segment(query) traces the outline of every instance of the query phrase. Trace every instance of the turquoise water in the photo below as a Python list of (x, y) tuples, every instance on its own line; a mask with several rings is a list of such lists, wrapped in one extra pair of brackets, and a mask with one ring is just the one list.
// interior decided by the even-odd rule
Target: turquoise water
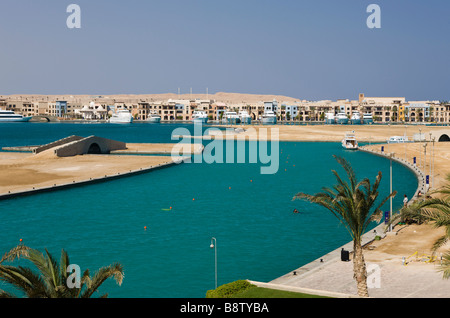
[[(108, 280), (101, 290), (109, 293), (110, 297), (204, 297), (207, 290), (215, 288), (214, 250), (210, 248), (211, 237), (217, 238), (218, 280), (219, 285), (239, 279), (270, 281), (335, 249), (351, 240), (343, 226), (327, 211), (306, 202), (291, 200), (297, 192), (316, 193), (324, 186), (330, 186), (336, 183), (330, 169), (340, 169), (332, 154), (344, 156), (353, 166), (359, 178), (368, 177), (373, 181), (378, 171), (383, 172), (382, 193), (387, 196), (389, 188), (389, 161), (366, 153), (344, 151), (338, 143), (294, 143), (280, 142), (280, 167), (275, 175), (260, 175), (261, 164), (202, 164), (186, 163), (148, 173), (107, 182), (8, 200), (1, 201), (0, 246), (1, 254), (18, 244), (20, 239), (28, 246), (42, 250), (47, 247), (58, 259), (62, 247), (68, 252), (72, 263), (78, 264), (83, 272), (88, 267), (92, 272), (101, 267), (117, 262), (124, 264), (125, 278), (121, 288)], [(167, 125), (37, 124), (0, 124), (0, 146), (10, 146), (40, 144), (75, 134), (83, 136), (95, 135), (130, 142), (170, 142), (170, 134), (175, 127), (183, 127), (193, 131), (192, 125)], [(417, 182), (411, 171), (394, 162), (394, 188), (400, 192), (394, 202), (394, 207), (400, 207), (404, 193), (411, 197), (417, 187)], [(301, 213), (293, 214), (294, 207)]]

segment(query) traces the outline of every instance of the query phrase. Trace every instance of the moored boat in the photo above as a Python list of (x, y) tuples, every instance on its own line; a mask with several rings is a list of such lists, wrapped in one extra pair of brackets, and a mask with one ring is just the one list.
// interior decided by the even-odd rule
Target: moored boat
[(161, 119), (161, 116), (156, 113), (157, 112), (152, 112), (147, 119), (147, 122), (152, 123), (160, 123)]
[(120, 109), (116, 111), (118, 112), (113, 113), (112, 117), (109, 120), (110, 123), (124, 123), (124, 124), (133, 122), (133, 117), (129, 110), (125, 109)]
[(361, 116), (359, 112), (353, 112), (350, 120), (353, 125), (357, 125), (361, 124)]
[(248, 112), (245, 110), (243, 110), (239, 112), (239, 117), (242, 124), (251, 124), (252, 119)]
[(275, 125), (277, 122), (277, 118), (274, 112), (269, 110), (265, 112), (261, 119), (262, 124), (265, 125)]
[(366, 114), (363, 114), (363, 123), (366, 124), (373, 124), (373, 118), (372, 114), (368, 113), (364, 113)]
[(329, 112), (325, 114), (325, 123), (328, 124), (336, 124), (336, 121), (334, 112)]
[(348, 150), (356, 150), (360, 147), (359, 146), (355, 136), (354, 131), (352, 132), (346, 133), (346, 134), (343, 140), (342, 141), (342, 147)]
[(10, 110), (0, 110), (0, 122), (27, 122), (33, 117), (26, 117), (20, 114), (16, 114), (14, 111)]
[(240, 118), (236, 112), (232, 111), (226, 111), (223, 116), (222, 121), (223, 123), (228, 124), (238, 124), (241, 122)]
[(347, 114), (343, 112), (341, 112), (336, 115), (336, 123), (339, 124), (348, 124), (349, 119), (348, 118)]
[(205, 111), (194, 111), (192, 117), (192, 121), (196, 124), (206, 124), (208, 121), (208, 117)]

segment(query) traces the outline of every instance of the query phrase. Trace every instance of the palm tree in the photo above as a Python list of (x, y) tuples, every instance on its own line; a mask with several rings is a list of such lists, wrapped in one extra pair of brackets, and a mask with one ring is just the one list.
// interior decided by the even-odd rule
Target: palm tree
[(370, 180), (366, 178), (358, 182), (351, 166), (344, 158), (333, 156), (344, 169), (350, 182), (344, 181), (335, 170), (331, 170), (337, 179), (337, 184), (331, 188), (327, 187), (322, 188), (322, 192), (312, 195), (300, 193), (294, 196), (294, 199), (303, 199), (326, 208), (344, 225), (352, 237), (353, 241), (353, 262), (354, 278), (357, 284), (358, 295), (362, 297), (368, 297), (367, 278), (367, 273), (363, 253), (361, 241), (361, 236), (366, 232), (367, 228), (372, 221), (380, 221), (383, 213), (380, 209), (390, 197), (396, 196), (396, 191), (390, 194), (374, 208), (376, 202), (379, 195), (378, 189), (382, 178), (381, 172), (379, 172), (373, 185), (371, 185)]
[[(107, 267), (100, 268), (91, 279), (89, 270), (86, 270), (80, 278), (80, 285), (75, 287), (69, 286), (68, 282), (71, 278), (67, 270), (70, 264), (68, 254), (62, 249), (59, 265), (50, 253), (46, 249), (44, 254), (37, 250), (27, 247), (23, 245), (19, 245), (4, 255), (0, 261), (0, 281), (6, 282), (24, 293), (27, 298), (89, 298), (95, 293), (106, 279), (113, 277), (120, 287), (124, 277), (123, 269), (122, 265), (117, 263)], [(20, 266), (2, 265), (7, 261), (11, 262), (20, 257), (30, 261), (37, 267), (38, 273), (33, 272), (31, 269)], [(17, 296), (0, 289), (0, 298), (12, 298)], [(109, 294), (104, 294), (99, 297), (106, 298)]]
[[(437, 228), (443, 227), (445, 230), (444, 234), (435, 241), (432, 248), (433, 255), (437, 250), (445, 244), (450, 241), (450, 174), (446, 176), (447, 184), (441, 188), (431, 192), (432, 196), (437, 194), (437, 198), (431, 198), (431, 196), (423, 200), (417, 200), (408, 206), (401, 209), (399, 214), (391, 221), (394, 222), (400, 218), (402, 219), (414, 221), (420, 223), (427, 222)], [(450, 251), (443, 254), (443, 257), (440, 269), (443, 273), (443, 277), (447, 279), (450, 278)]]

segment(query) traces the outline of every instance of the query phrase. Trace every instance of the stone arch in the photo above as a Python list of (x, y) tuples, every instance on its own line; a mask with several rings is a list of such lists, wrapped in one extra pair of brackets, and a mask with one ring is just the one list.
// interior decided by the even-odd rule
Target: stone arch
[(100, 154), (102, 153), (101, 150), (100, 146), (96, 143), (92, 143), (89, 147), (88, 152), (86, 153), (91, 154)]
[(443, 136), (442, 134), (438, 141), (441, 142), (450, 142), (450, 138), (447, 134), (443, 134)]

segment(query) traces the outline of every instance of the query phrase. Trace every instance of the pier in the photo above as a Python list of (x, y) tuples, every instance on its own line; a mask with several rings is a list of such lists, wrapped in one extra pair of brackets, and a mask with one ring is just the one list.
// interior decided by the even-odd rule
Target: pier
[[(28, 147), (7, 147), (7, 149), (29, 149), (33, 152), (0, 152), (0, 167), (4, 173), (0, 177), (0, 200), (42, 192), (51, 191), (129, 176), (167, 167), (181, 163), (190, 158), (190, 154), (198, 153), (203, 151), (203, 145), (192, 145), (190, 152), (184, 149), (183, 156), (169, 156), (175, 144), (128, 144), (93, 136), (84, 138), (76, 136), (71, 136), (47, 145)], [(95, 151), (91, 151), (95, 143), (99, 147)]]

